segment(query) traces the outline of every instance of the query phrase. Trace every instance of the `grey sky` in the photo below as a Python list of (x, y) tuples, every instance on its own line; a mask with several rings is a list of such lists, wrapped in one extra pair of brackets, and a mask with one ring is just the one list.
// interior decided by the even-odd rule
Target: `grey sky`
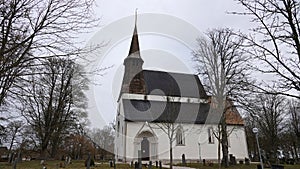
[[(123, 59), (127, 56), (129, 48), (131, 35), (133, 31), (134, 17), (132, 16), (138, 7), (138, 14), (142, 15), (146, 13), (161, 14), (165, 14), (174, 17), (176, 22), (180, 20), (187, 23), (185, 35), (195, 35), (191, 32), (194, 28), (203, 33), (209, 29), (223, 27), (229, 27), (238, 30), (246, 31), (250, 25), (249, 20), (245, 17), (227, 14), (228, 11), (240, 11), (243, 9), (233, 0), (145, 0), (97, 0), (98, 7), (94, 10), (102, 19), (100, 27), (89, 34), (85, 36), (85, 40), (94, 43), (102, 41), (104, 37), (109, 37), (120, 36), (121, 38), (114, 41), (111, 39), (104, 39), (114, 43), (109, 45), (110, 49), (105, 49), (101, 55), (106, 57), (94, 55), (95, 61), (93, 67), (105, 67), (113, 65), (114, 67), (107, 71), (104, 76), (95, 76), (91, 78), (102, 85), (92, 85), (91, 89), (88, 93), (89, 103), (89, 115), (92, 127), (102, 127), (110, 122), (114, 119), (116, 113), (117, 99), (123, 74)], [(138, 31), (141, 32), (140, 39), (140, 47), (142, 51), (142, 56), (145, 62), (144, 69), (152, 69), (190, 73), (195, 73), (193, 69), (193, 64), (191, 60), (191, 50), (195, 46), (192, 44), (185, 44), (186, 40), (178, 39), (173, 39), (169, 36), (160, 36), (160, 34), (147, 34), (150, 30), (145, 30), (148, 28), (167, 27), (171, 32), (181, 28), (174, 27), (168, 28), (171, 24), (167, 22), (156, 25), (156, 20), (147, 19), (147, 17), (138, 17)], [(115, 29), (114, 23), (121, 24)], [(105, 34), (102, 30), (106, 30)], [(154, 29), (153, 32), (158, 32)]]

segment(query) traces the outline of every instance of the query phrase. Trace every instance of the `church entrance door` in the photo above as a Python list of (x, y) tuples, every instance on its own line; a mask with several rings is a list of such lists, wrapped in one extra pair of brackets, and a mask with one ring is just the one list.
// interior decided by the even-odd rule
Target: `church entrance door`
[(141, 142), (141, 150), (142, 160), (147, 161), (151, 160), (150, 159), (149, 150), (149, 140), (145, 137), (143, 137), (143, 140)]

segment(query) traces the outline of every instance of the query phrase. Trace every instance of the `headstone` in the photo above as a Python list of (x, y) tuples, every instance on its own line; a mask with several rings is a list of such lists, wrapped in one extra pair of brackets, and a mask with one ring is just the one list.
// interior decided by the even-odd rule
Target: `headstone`
[(235, 156), (232, 155), (234, 154), (230, 154), (230, 158), (229, 161), (230, 165), (236, 165), (237, 164)]
[(86, 169), (90, 169), (91, 157), (90, 151), (88, 154), (88, 158), (86, 162)]
[(149, 161), (148, 169), (152, 169), (152, 161)]
[(182, 163), (185, 167), (186, 165), (186, 163), (185, 154), (182, 154)]
[(162, 169), (162, 163), (163, 162), (159, 161), (159, 169)]
[(245, 158), (245, 165), (250, 165), (250, 160), (247, 158)]
[(67, 164), (71, 164), (71, 157), (69, 155), (68, 158)]
[(66, 156), (65, 159), (65, 165), (67, 165), (68, 160), (68, 156)]
[(138, 150), (138, 169), (142, 169), (142, 165), (141, 154), (141, 150)]
[(116, 169), (116, 159), (113, 159), (113, 163), (114, 169)]

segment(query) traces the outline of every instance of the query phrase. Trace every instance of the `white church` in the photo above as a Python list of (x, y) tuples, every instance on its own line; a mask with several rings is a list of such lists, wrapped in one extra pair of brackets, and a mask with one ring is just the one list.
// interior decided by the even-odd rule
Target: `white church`
[[(185, 155), (186, 160), (198, 161), (203, 159), (210, 160), (217, 160), (218, 156), (218, 141), (213, 132), (217, 127), (217, 122), (210, 122), (214, 115), (210, 113), (210, 98), (206, 93), (197, 75), (189, 74), (167, 72), (152, 70), (143, 70), (143, 64), (144, 62), (140, 53), (140, 48), (136, 23), (134, 29), (128, 56), (124, 60), (125, 70), (119, 98), (116, 118), (115, 153), (116, 160), (124, 162), (136, 161), (138, 157), (138, 151), (141, 150), (141, 156), (143, 161), (165, 161), (169, 160), (169, 145), (170, 141), (169, 137), (173, 132), (172, 147), (174, 161), (181, 161), (182, 155)], [(232, 131), (228, 138), (229, 144), (229, 153), (235, 156), (237, 160), (248, 158), (248, 153), (244, 125), (244, 123), (238, 111), (234, 107), (226, 112), (226, 121), (228, 130)], [(171, 134), (168, 135), (166, 129), (168, 123), (172, 123), (174, 127)]]

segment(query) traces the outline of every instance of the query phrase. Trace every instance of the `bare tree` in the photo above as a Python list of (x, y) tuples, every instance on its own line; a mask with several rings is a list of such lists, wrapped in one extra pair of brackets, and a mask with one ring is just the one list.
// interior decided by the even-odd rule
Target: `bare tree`
[(12, 88), (23, 88), (22, 84), (16, 84), (25, 80), (24, 76), (37, 72), (27, 71), (28, 68), (31, 68), (41, 64), (39, 61), (46, 58), (53, 57), (61, 57), (67, 55), (77, 54), (83, 51), (76, 42), (79, 33), (86, 31), (90, 28), (94, 27), (97, 23), (98, 19), (93, 16), (92, 8), (95, 0), (67, 0), (63, 1), (57, 0), (2, 0), (0, 6), (0, 24), (0, 82), (0, 107), (3, 106), (8, 95), (19, 94)]
[(255, 135), (253, 132), (253, 128), (257, 127), (255, 123), (256, 119), (253, 118), (250, 113), (246, 113), (244, 118), (245, 124), (245, 131), (247, 143), (248, 150), (250, 157), (251, 161), (259, 161), (259, 156), (257, 148), (256, 140)]
[[(170, 159), (169, 161), (170, 165), (170, 169), (174, 168), (173, 167), (173, 144), (176, 139), (176, 134), (179, 129), (181, 129), (181, 124), (177, 122), (176, 121), (177, 116), (179, 111), (180, 111), (180, 103), (175, 101), (175, 98), (171, 96), (165, 96), (167, 100), (166, 103), (166, 108), (164, 112), (163, 111), (163, 116), (161, 121), (157, 123), (154, 123), (157, 128), (163, 131), (164, 134), (166, 134), (169, 142), (169, 155)], [(183, 137), (180, 137), (183, 139), (184, 135)]]
[(43, 73), (38, 76), (34, 74), (29, 81), (28, 86), (21, 91), (23, 96), (23, 98), (20, 103), (21, 105), (20, 109), (22, 115), (32, 127), (36, 134), (36, 135), (40, 142), (41, 152), (41, 157), (46, 157), (49, 145), (52, 147), (51, 156), (54, 157), (58, 147), (63, 138), (63, 135), (67, 134), (79, 125), (80, 122), (86, 118), (86, 114), (85, 109), (86, 105), (85, 96), (83, 92), (86, 88), (86, 83), (84, 79), (82, 79), (79, 66), (72, 61), (67, 59), (53, 59), (53, 58), (45, 61), (40, 69)]
[(7, 136), (6, 139), (7, 139), (9, 143), (9, 147), (8, 151), (10, 154), (14, 144), (16, 143), (17, 137), (20, 137), (21, 132), (23, 124), (22, 121), (13, 121), (9, 123), (6, 127), (6, 132), (7, 130), (6, 135)]
[(252, 17), (252, 21), (256, 27), (253, 28), (250, 36), (244, 36), (246, 41), (248, 42), (248, 53), (256, 58), (261, 64), (256, 67), (256, 69), (262, 72), (276, 76), (275, 86), (265, 82), (265, 86), (257, 85), (256, 87), (262, 91), (271, 94), (278, 94), (300, 98), (299, 92), (300, 90), (300, 68), (299, 64), (300, 60), (300, 14), (299, 12), (300, 4), (298, 0), (237, 0), (245, 8), (246, 12), (236, 13), (242, 15), (248, 15)]
[(289, 132), (286, 133), (289, 133), (291, 138), (289, 144), (290, 142), (290, 150), (288, 151), (294, 152), (294, 158), (297, 160), (299, 160), (299, 151), (298, 151), (300, 147), (300, 111), (299, 113), (300, 106), (300, 102), (296, 100), (290, 100), (288, 110), (288, 114), (290, 118), (289, 117), (288, 126)]
[(108, 155), (107, 151), (108, 152), (114, 152), (114, 130), (111, 125), (107, 125), (100, 129), (96, 128), (92, 130), (89, 134), (91, 139), (102, 149), (105, 150), (101, 152), (101, 155), (104, 157)]
[(256, 117), (252, 117), (254, 123), (253, 125), (259, 127), (259, 137), (262, 148), (266, 152), (267, 160), (275, 161), (276, 159), (277, 150), (279, 149), (280, 141), (280, 134), (283, 133), (285, 127), (285, 118), (287, 114), (287, 99), (282, 96), (271, 95), (265, 94), (259, 94), (252, 100), (253, 104), (252, 110), (253, 110), (252, 114), (258, 115), (259, 119)]
[(201, 38), (197, 39), (198, 47), (193, 53), (194, 55), (194, 59), (197, 63), (199, 74), (203, 75), (207, 91), (212, 95), (211, 100), (211, 117), (208, 117), (208, 120), (212, 119), (211, 123), (218, 123), (220, 126), (223, 160), (226, 167), (229, 167), (228, 154), (228, 133), (225, 114), (227, 110), (231, 108), (234, 104), (227, 104), (228, 97), (234, 101), (240, 101), (245, 96), (249, 86), (250, 81), (249, 78), (249, 68), (247, 63), (249, 58), (244, 53), (241, 48), (244, 39), (238, 36), (229, 29), (215, 29), (207, 32), (207, 38)]

